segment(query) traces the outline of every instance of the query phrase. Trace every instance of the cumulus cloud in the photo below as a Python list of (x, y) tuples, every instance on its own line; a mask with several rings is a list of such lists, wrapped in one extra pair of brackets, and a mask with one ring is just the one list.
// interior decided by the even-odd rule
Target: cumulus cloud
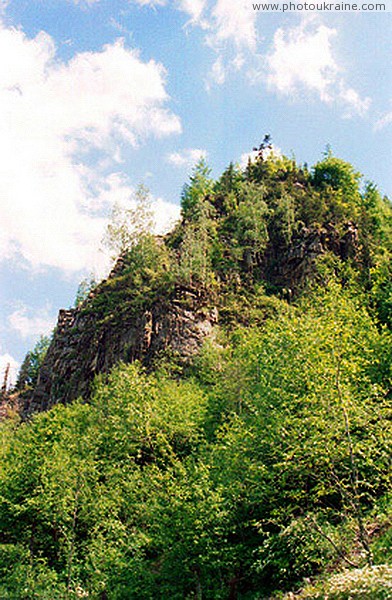
[(4, 382), (6, 373), (8, 370), (7, 379), (7, 388), (8, 388), (16, 383), (17, 376), (20, 366), (20, 364), (9, 354), (8, 353), (0, 355), (0, 386), (2, 386)]
[(191, 167), (195, 165), (201, 158), (206, 158), (207, 154), (206, 150), (198, 149), (194, 149), (186, 149), (179, 152), (171, 153), (167, 155), (167, 161), (177, 167)]
[(125, 48), (121, 39), (99, 51), (76, 54), (67, 64), (57, 58), (54, 40), (43, 31), (31, 40), (22, 31), (0, 25), (0, 196), (2, 200), (2, 218), (0, 226), (0, 259), (19, 253), (33, 265), (48, 265), (74, 271), (90, 266), (92, 254), (102, 235), (105, 220), (99, 210), (109, 206), (117, 193), (131, 192), (131, 187), (120, 178), (102, 175), (99, 164), (92, 165), (87, 156), (91, 150), (120, 158), (121, 144), (136, 145), (148, 136), (162, 136), (181, 132), (179, 118), (166, 107), (169, 99), (165, 87), (165, 69), (155, 61), (143, 62), (136, 51)]
[(212, 33), (209, 38), (214, 45), (218, 45), (228, 41), (234, 42), (237, 47), (246, 48), (254, 51), (256, 47), (256, 25), (257, 11), (252, 10), (251, 6), (244, 3), (238, 3), (238, 0), (217, 0), (212, 9), (211, 14), (211, 25)]
[(308, 31), (301, 26), (287, 30), (280, 28), (274, 34), (273, 50), (267, 58), (269, 72), (268, 77), (268, 84), (279, 92), (287, 95), (297, 91), (299, 86), (304, 86), (318, 92), (322, 100), (329, 100), (328, 88), (335, 78), (339, 70), (332, 54), (331, 40), (336, 34), (336, 30), (321, 25), (314, 31)]
[(368, 98), (362, 99), (356, 90), (347, 87), (342, 77), (341, 69), (335, 59), (333, 51), (333, 40), (337, 34), (337, 30), (321, 25), (314, 26), (311, 22), (304, 21), (300, 26), (285, 30), (280, 28), (274, 33), (273, 47), (266, 60), (267, 68), (267, 81), (269, 88), (287, 96), (297, 95), (307, 91), (317, 94), (321, 101), (329, 103), (337, 101), (345, 105), (347, 117), (353, 114), (363, 115), (368, 110), (371, 100)]
[(213, 64), (206, 82), (206, 89), (210, 90), (211, 84), (222, 85), (231, 72), (240, 70), (247, 63), (246, 59), (256, 52), (257, 42), (256, 20), (258, 15), (257, 11), (253, 11), (250, 4), (240, 3), (236, 0), (218, 0), (211, 4), (207, 22), (206, 42), (215, 50), (217, 56)]
[(40, 335), (47, 335), (53, 330), (55, 323), (55, 317), (51, 315), (48, 307), (36, 310), (32, 314), (25, 305), (20, 305), (8, 318), (8, 322), (11, 328), (17, 332), (23, 338), (36, 337)]
[[(271, 52), (262, 59), (267, 71), (267, 83), (270, 89), (284, 96), (300, 95), (305, 91), (314, 92), (324, 103), (338, 102), (344, 111), (343, 117), (365, 116), (371, 104), (370, 97), (362, 98), (356, 90), (346, 85), (333, 51), (333, 38), (338, 34), (336, 29), (321, 25), (315, 26), (316, 19), (306, 18), (300, 26), (286, 29), (278, 28), (275, 33)], [(209, 46), (215, 50), (216, 56), (205, 83), (207, 91), (211, 89), (212, 84), (221, 85), (226, 81), (229, 74), (245, 67), (255, 80), (261, 74), (250, 68), (255, 58), (260, 59), (258, 52), (258, 35), (257, 22), (260, 18), (261, 12), (252, 9), (251, 3), (234, 0), (129, 0), (137, 5), (155, 7), (169, 6), (188, 14), (192, 24), (200, 26), (206, 31), (205, 39)]]
[(204, 27), (204, 22), (202, 22), (202, 16), (207, 4), (207, 0), (179, 0), (178, 5), (181, 10), (190, 16), (191, 22), (198, 23), (202, 24)]

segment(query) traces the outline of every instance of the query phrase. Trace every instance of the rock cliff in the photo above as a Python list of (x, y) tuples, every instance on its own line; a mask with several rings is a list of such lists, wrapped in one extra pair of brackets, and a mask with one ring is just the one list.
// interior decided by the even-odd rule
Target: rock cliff
[[(78, 397), (88, 398), (94, 377), (101, 373), (108, 373), (115, 364), (121, 361), (128, 362), (139, 360), (148, 367), (163, 353), (168, 353), (183, 364), (189, 363), (218, 322), (219, 297), (212, 302), (211, 297), (199, 287), (172, 286), (154, 293), (150, 298), (135, 303), (132, 289), (126, 286), (128, 268), (124, 258), (120, 258), (108, 279), (101, 283), (78, 308), (60, 311), (53, 339), (39, 373), (37, 384), (24, 403), (23, 413), (26, 417), (33, 412), (46, 410), (58, 403), (67, 403)], [(264, 259), (264, 278), (277, 288), (288, 291), (289, 298), (316, 274), (317, 259), (328, 251), (343, 260), (355, 257), (358, 251), (358, 230), (352, 223), (347, 223), (343, 232), (339, 234), (333, 226), (305, 228), (286, 248), (268, 247)]]
[[(163, 352), (168, 352), (182, 363), (187, 363), (198, 350), (206, 337), (210, 335), (218, 317), (216, 308), (209, 306), (208, 299), (195, 289), (180, 287), (173, 288), (167, 297), (158, 298), (135, 313), (127, 303), (115, 305), (105, 317), (94, 311), (94, 300), (105, 294), (105, 285), (104, 281), (79, 308), (60, 311), (53, 339), (39, 373), (38, 382), (30, 397), (26, 399), (23, 413), (27, 415), (33, 412), (46, 410), (58, 403), (67, 403), (80, 396), (87, 398), (94, 378), (98, 373), (107, 373), (119, 361), (130, 362), (139, 360), (147, 366)], [(109, 278), (110, 283), (115, 282), (121, 272), (121, 266), (117, 265)]]
[(323, 226), (304, 227), (301, 232), (287, 247), (282, 249), (272, 246), (268, 247), (266, 258), (267, 262), (266, 277), (279, 287), (295, 291), (302, 287), (308, 280), (313, 278), (317, 270), (317, 264), (319, 257), (329, 252), (344, 261), (357, 258), (359, 251), (359, 238), (358, 227), (349, 221), (344, 227), (343, 233), (338, 232), (336, 228), (331, 224)]

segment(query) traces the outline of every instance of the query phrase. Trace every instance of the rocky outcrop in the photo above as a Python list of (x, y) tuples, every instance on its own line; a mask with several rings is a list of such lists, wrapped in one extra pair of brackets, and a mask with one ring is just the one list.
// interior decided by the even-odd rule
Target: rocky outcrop
[[(103, 320), (93, 311), (88, 310), (93, 299), (103, 292), (99, 287), (80, 308), (60, 311), (54, 336), (40, 371), (37, 384), (31, 396), (26, 400), (24, 411), (25, 415), (38, 411), (43, 411), (58, 403), (67, 403), (80, 396), (88, 398), (95, 375), (101, 373), (108, 373), (114, 365), (120, 361), (128, 362), (139, 360), (147, 366), (163, 352), (169, 352), (185, 365), (199, 349), (205, 338), (211, 334), (213, 326), (217, 321), (217, 310), (208, 306), (207, 299), (193, 289), (176, 288), (167, 299), (159, 298), (148, 308), (135, 315), (127, 306), (118, 306)], [(118, 264), (110, 277), (116, 277), (121, 271)]]
[(290, 245), (280, 251), (272, 247), (272, 253), (266, 258), (269, 262), (268, 275), (272, 282), (279, 287), (295, 291), (301, 288), (305, 282), (314, 277), (317, 269), (317, 262), (320, 256), (330, 252), (344, 261), (350, 258), (355, 258), (358, 254), (359, 245), (358, 230), (355, 224), (350, 222), (345, 225), (343, 233), (338, 232), (335, 226), (331, 224), (324, 227), (304, 227), (300, 234), (294, 239)]
[[(128, 363), (139, 360), (148, 367), (163, 353), (174, 355), (181, 364), (188, 364), (197, 353), (206, 337), (210, 336), (218, 318), (217, 309), (211, 305), (211, 301), (200, 289), (181, 286), (164, 290), (156, 290), (151, 299), (142, 303), (134, 304), (138, 291), (126, 287), (127, 266), (123, 256), (118, 261), (107, 281), (102, 282), (79, 308), (60, 311), (54, 336), (39, 374), (37, 385), (25, 401), (23, 412), (25, 416), (33, 412), (46, 410), (58, 403), (67, 403), (78, 397), (88, 398), (93, 380), (97, 374), (108, 373), (115, 364), (121, 361)], [(261, 275), (278, 288), (286, 290), (290, 298), (308, 280), (315, 277), (318, 258), (329, 251), (343, 260), (356, 257), (358, 250), (358, 232), (355, 225), (348, 223), (340, 234), (334, 226), (304, 228), (291, 244), (283, 248), (272, 247), (263, 258), (264, 264)]]

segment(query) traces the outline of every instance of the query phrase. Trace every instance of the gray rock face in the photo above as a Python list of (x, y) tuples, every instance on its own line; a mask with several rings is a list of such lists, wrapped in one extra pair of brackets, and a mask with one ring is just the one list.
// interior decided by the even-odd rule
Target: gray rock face
[[(27, 415), (33, 412), (46, 410), (58, 403), (67, 403), (80, 396), (88, 397), (94, 377), (100, 373), (107, 373), (119, 360), (127, 363), (140, 360), (147, 365), (163, 351), (168, 350), (183, 363), (187, 363), (199, 349), (205, 338), (211, 334), (214, 325), (217, 321), (217, 310), (208, 308), (206, 300), (200, 297), (195, 290), (176, 289), (170, 299), (156, 301), (150, 308), (135, 315), (125, 307), (118, 306), (112, 314), (102, 320), (93, 312), (89, 312), (83, 304), (81, 308), (60, 311), (54, 337), (41, 368), (37, 384), (31, 396), (25, 403), (24, 413)], [(100, 294), (99, 287), (96, 294)]]
[[(198, 289), (181, 287), (154, 295), (156, 299), (136, 306), (129, 301), (133, 292), (120, 284), (127, 269), (124, 258), (120, 258), (107, 281), (99, 285), (79, 308), (60, 311), (55, 334), (40, 371), (37, 384), (30, 397), (26, 399), (22, 411), (25, 416), (33, 412), (46, 410), (58, 403), (67, 403), (80, 396), (88, 398), (95, 375), (102, 373), (108, 373), (115, 364), (121, 361), (128, 363), (139, 360), (148, 367), (164, 350), (175, 356), (183, 364), (187, 364), (199, 350), (203, 342), (211, 333), (218, 320), (218, 310), (210, 306), (208, 299)], [(348, 223), (345, 232), (339, 234), (333, 226), (304, 228), (300, 235), (286, 249), (273, 248), (264, 258), (266, 266), (264, 276), (271, 282), (291, 295), (302, 286), (305, 281), (314, 277), (318, 257), (329, 251), (344, 260), (356, 256), (358, 249), (358, 232), (355, 225)]]
[(314, 276), (316, 270), (317, 258), (330, 251), (344, 261), (357, 255), (359, 244), (357, 227), (351, 223), (347, 223), (343, 235), (339, 234), (332, 224), (325, 227), (314, 227), (304, 228), (296, 240), (280, 255), (275, 251), (275, 255), (270, 260), (273, 266), (270, 271), (270, 279), (280, 287), (293, 290), (301, 288), (303, 284)]

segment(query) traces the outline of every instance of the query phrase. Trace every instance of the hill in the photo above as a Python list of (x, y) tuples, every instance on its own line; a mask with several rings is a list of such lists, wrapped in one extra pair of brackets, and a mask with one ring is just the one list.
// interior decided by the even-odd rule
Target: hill
[(390, 460), (392, 373), (391, 205), (371, 183), (361, 187), (361, 177), (351, 165), (329, 153), (310, 170), (291, 159), (266, 153), (262, 143), (257, 158), (243, 170), (232, 165), (214, 182), (204, 162), (198, 164), (182, 195), (182, 221), (162, 239), (149, 232), (145, 197), (132, 217), (132, 231), (119, 219), (112, 222), (109, 238), (121, 255), (108, 279), (88, 290), (73, 309), (62, 311), (51, 342), (34, 371), (28, 356), (14, 394), (22, 410), (2, 422), (0, 513), (0, 596), (6, 598), (94, 598), (127, 599), (240, 598), (247, 599), (288, 597), (313, 598), (392, 598)]

